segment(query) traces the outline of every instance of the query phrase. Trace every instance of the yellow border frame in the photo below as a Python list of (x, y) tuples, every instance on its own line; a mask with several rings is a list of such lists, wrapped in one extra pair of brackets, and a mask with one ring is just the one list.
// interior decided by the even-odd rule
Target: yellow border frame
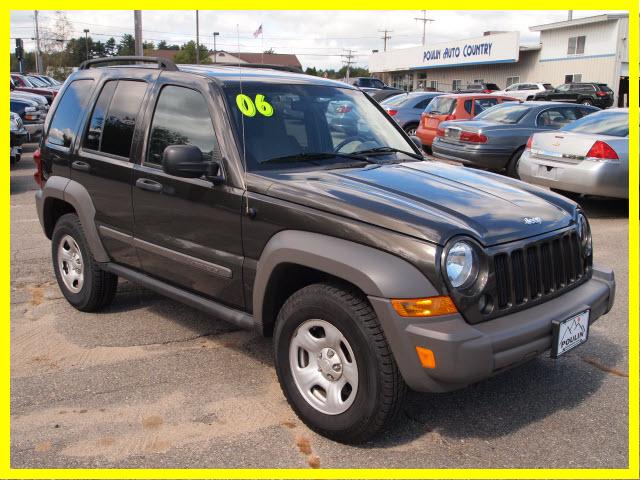
[[(0, 332), (0, 390), (3, 394), (0, 406), (0, 478), (57, 478), (64, 479), (87, 478), (96, 479), (119, 478), (141, 479), (154, 478), (284, 478), (362, 479), (367, 478), (451, 478), (502, 479), (513, 478), (530, 479), (547, 478), (570, 479), (640, 479), (639, 465), (638, 380), (639, 343), (638, 316), (638, 264), (639, 167), (637, 162), (630, 162), (630, 198), (629, 247), (629, 390), (628, 435), (629, 461), (627, 469), (319, 469), (86, 469), (10, 469), (10, 238), (8, 234), (2, 237), (0, 247), (3, 271), (1, 279), (2, 293), (2, 313), (5, 323)], [(608, 6), (611, 10), (629, 10), (629, 19), (630, 125), (639, 126), (639, 109), (633, 106), (639, 102), (638, 57), (639, 42), (638, 2), (613, 0)], [(539, 0), (536, 10), (580, 9), (585, 10), (602, 9), (602, 0)], [(388, 10), (388, 2), (380, 0), (330, 0), (322, 3), (323, 9)], [(299, 3), (294, 0), (272, 0), (267, 4), (254, 0), (246, 0), (242, 6), (246, 10), (255, 10), (263, 8), (301, 10)], [(2, 231), (10, 232), (10, 176), (8, 168), (1, 184), (0, 195), (8, 201), (0, 218)], [(133, 1), (137, 8), (149, 10), (172, 10), (175, 4), (168, 0)], [(229, 2), (196, 0), (189, 3), (192, 8), (229, 10)], [(3, 45), (10, 51), (10, 10), (6, 5), (2, 14)], [(639, 159), (638, 128), (630, 128), (630, 159)], [(76, 0), (68, 0), (63, 4), (54, 2), (68, 10), (83, 10), (87, 3)], [(492, 3), (492, 10), (512, 10), (513, 1), (498, 0)], [(113, 9), (131, 9), (131, 1), (111, 0), (108, 5)], [(28, 6), (35, 9), (51, 10), (53, 6), (45, 1), (28, 2)], [(477, 4), (474, 0), (462, 0), (456, 5), (463, 9), (476, 10)], [(9, 56), (5, 53), (2, 69), (8, 73), (10, 69)], [(8, 91), (2, 91), (2, 103), (6, 108), (9, 103)], [(7, 132), (8, 115), (3, 122), (3, 131)], [(9, 143), (9, 136), (4, 133), (2, 143)]]

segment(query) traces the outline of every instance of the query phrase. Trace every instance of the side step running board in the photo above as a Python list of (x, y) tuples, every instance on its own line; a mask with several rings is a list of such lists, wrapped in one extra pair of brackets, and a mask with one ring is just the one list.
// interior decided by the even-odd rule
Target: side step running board
[(173, 286), (154, 278), (118, 264), (110, 263), (101, 264), (101, 268), (107, 271), (124, 278), (134, 283), (139, 284), (165, 296), (183, 303), (244, 329), (253, 330), (257, 328), (253, 316), (249, 314), (226, 306), (198, 295)]

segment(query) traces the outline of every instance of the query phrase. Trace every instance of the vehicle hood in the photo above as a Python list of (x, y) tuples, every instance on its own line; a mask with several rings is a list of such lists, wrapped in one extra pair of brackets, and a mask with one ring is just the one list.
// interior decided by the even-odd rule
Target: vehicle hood
[(498, 175), (432, 161), (423, 161), (359, 168), (288, 172), (259, 173), (260, 181), (248, 182), (249, 190), (384, 228), (441, 245), (454, 235), (470, 235), (486, 246), (522, 239), (565, 227), (571, 223), (576, 204), (546, 190)]

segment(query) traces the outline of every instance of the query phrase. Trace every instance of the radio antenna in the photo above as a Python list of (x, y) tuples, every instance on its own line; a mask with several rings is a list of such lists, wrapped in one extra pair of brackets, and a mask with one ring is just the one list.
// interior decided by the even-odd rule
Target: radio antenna
[[(249, 200), (247, 192), (247, 172), (246, 149), (245, 127), (244, 114), (241, 114), (240, 121), (241, 119), (242, 152), (243, 174), (245, 193), (245, 213), (249, 214), (250, 210), (249, 205)], [(237, 51), (239, 79), (239, 85), (240, 95), (243, 96), (242, 69), (240, 55), (240, 43), (239, 24), (236, 24), (237, 36)]]

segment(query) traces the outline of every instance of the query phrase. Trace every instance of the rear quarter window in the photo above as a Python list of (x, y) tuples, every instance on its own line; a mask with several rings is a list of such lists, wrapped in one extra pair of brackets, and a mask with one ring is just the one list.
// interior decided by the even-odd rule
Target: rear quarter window
[(82, 79), (71, 82), (64, 92), (53, 115), (48, 131), (47, 138), (47, 143), (67, 148), (69, 148), (73, 143), (81, 116), (81, 113), (86, 106), (94, 83), (92, 79)]
[(437, 115), (447, 115), (451, 114), (454, 110), (456, 105), (457, 99), (450, 97), (438, 97), (431, 101), (425, 110), (425, 114), (426, 113)]

